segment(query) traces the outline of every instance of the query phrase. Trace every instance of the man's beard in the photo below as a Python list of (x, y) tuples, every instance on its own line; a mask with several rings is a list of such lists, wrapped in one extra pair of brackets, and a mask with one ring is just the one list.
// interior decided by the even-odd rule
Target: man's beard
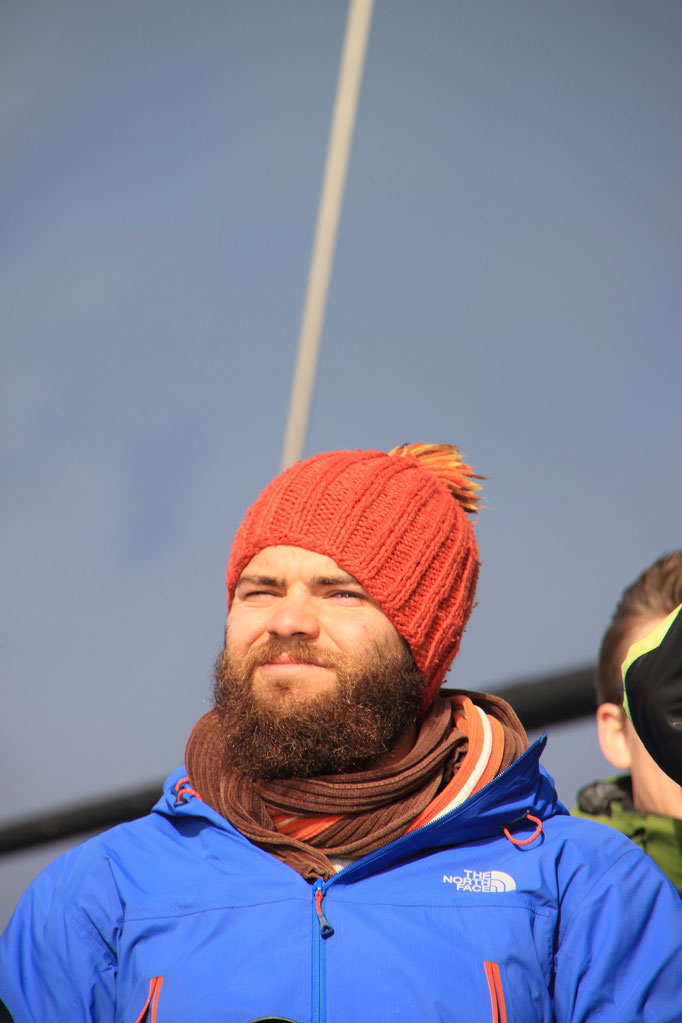
[[(366, 770), (379, 758), (390, 752), (411, 723), (415, 722), (425, 681), (407, 645), (396, 653), (374, 643), (368, 653), (348, 657), (328, 654), (303, 639), (282, 642), (274, 637), (244, 655), (231, 654), (227, 645), (216, 660), (214, 698), (221, 717), (225, 762), (247, 776), (264, 779), (283, 778), (304, 778)], [(320, 663), (336, 672), (336, 684), (332, 690), (307, 698), (297, 692), (297, 699), (276, 701), (253, 693), (253, 673), (259, 664), (268, 663), (283, 654), (303, 663)]]

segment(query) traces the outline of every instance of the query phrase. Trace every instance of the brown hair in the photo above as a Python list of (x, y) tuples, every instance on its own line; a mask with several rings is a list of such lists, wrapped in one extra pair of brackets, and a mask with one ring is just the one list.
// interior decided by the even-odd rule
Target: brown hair
[(596, 675), (597, 703), (611, 702), (617, 704), (623, 701), (621, 666), (631, 642), (629, 635), (650, 620), (652, 629), (657, 621), (664, 618), (682, 602), (682, 548), (659, 558), (625, 589), (614, 612), (611, 624), (604, 634), (600, 649)]

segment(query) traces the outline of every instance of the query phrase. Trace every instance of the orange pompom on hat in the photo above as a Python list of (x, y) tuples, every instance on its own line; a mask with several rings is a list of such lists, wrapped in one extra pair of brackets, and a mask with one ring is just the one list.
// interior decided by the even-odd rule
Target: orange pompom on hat
[(461, 460), (458, 449), (451, 445), (403, 444), (388, 453), (371, 450), (336, 451), (320, 454), (294, 464), (274, 479), (249, 509), (236, 534), (227, 569), (228, 605), (232, 600), (239, 577), (250, 560), (264, 547), (280, 545), (298, 546), (329, 557), (355, 577), (386, 614), (410, 648), (416, 663), (426, 678), (422, 712), (431, 704), (459, 647), (461, 636), (472, 609), (479, 566), (477, 542), (467, 514), (478, 511), (479, 476)]

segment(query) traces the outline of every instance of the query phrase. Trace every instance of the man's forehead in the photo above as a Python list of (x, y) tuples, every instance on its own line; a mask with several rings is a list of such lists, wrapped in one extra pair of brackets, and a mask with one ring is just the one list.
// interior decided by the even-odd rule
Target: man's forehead
[(308, 549), (291, 545), (277, 545), (263, 548), (248, 562), (240, 576), (240, 580), (247, 576), (268, 576), (274, 578), (286, 577), (293, 573), (322, 578), (327, 577), (336, 581), (357, 582), (359, 581), (330, 557)]

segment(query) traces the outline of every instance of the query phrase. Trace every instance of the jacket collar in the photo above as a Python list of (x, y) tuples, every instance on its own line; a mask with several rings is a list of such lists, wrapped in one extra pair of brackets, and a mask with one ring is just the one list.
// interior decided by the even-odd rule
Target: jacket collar
[[(435, 848), (451, 846), (502, 835), (505, 826), (510, 832), (530, 834), (525, 817), (529, 813), (543, 821), (557, 814), (568, 814), (567, 810), (558, 800), (552, 779), (538, 763), (547, 742), (544, 735), (501, 774), (451, 812), (357, 861), (343, 871), (344, 876), (360, 876), (365, 870), (383, 868), (399, 858), (414, 854), (424, 847)], [(202, 818), (217, 828), (228, 831), (248, 842), (227, 820), (201, 800), (184, 779), (186, 774), (184, 768), (178, 768), (166, 781), (163, 794), (152, 811), (171, 818)]]

